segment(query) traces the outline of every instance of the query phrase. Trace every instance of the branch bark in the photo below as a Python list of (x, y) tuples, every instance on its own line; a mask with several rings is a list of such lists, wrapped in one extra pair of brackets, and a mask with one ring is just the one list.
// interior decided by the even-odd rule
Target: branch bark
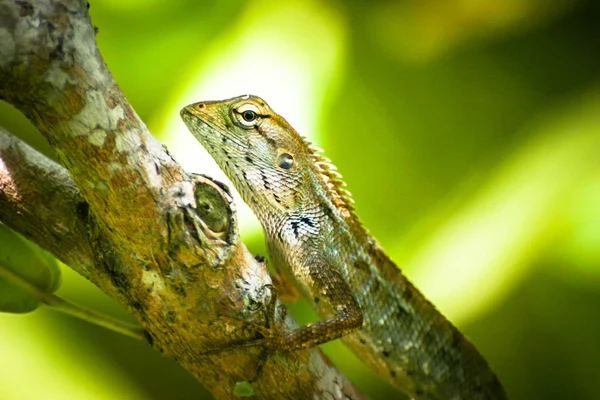
[[(31, 120), (52, 146), (63, 167), (47, 159), (5, 131), (0, 131), (0, 219), (49, 251), (124, 305), (146, 329), (149, 341), (154, 348), (177, 360), (219, 399), (233, 399), (236, 382), (255, 380), (252, 385), (258, 399), (337, 398), (364, 398), (337, 369), (330, 365), (318, 348), (270, 357), (257, 377), (257, 367), (263, 355), (262, 348), (239, 348), (208, 356), (202, 354), (215, 345), (257, 337), (257, 325), (265, 325), (267, 305), (273, 300), (267, 287), (271, 282), (264, 264), (257, 262), (240, 241), (230, 196), (222, 185), (206, 177), (186, 173), (148, 131), (114, 81), (95, 44), (95, 33), (89, 19), (86, 2), (77, 0), (0, 0), (0, 98), (12, 104)], [(295, 323), (278, 312), (278, 322), (289, 328)]]

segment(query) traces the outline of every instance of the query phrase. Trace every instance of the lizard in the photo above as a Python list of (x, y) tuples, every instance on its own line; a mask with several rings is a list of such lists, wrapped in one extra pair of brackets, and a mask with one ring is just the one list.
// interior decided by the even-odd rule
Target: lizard
[(256, 96), (246, 95), (225, 100), (197, 102), (181, 109), (181, 117), (189, 130), (214, 159), (258, 218), (264, 230), (267, 251), (276, 269), (283, 271), (284, 278), (302, 293), (321, 319), (298, 328), (276, 334), (264, 343), (273, 351), (285, 352), (315, 346), (338, 338), (365, 363), (390, 384), (415, 399), (430, 400), (505, 400), (507, 396), (496, 375), (476, 349), (401, 272), (363, 225), (356, 214), (352, 199), (340, 175), (322, 150), (295, 131), (285, 119), (273, 111), (265, 101)]

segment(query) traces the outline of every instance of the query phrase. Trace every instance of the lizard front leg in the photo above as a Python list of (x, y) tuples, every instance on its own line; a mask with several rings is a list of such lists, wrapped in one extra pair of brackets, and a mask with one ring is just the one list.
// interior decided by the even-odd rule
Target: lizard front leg
[(344, 336), (360, 328), (363, 321), (363, 313), (350, 288), (337, 271), (326, 264), (322, 257), (316, 256), (306, 260), (306, 267), (302, 270), (306, 271), (306, 278), (312, 281), (315, 294), (319, 296), (318, 302), (326, 302), (328, 308), (332, 310), (332, 316), (289, 331), (276, 330), (271, 337), (265, 338), (266, 345), (274, 351), (291, 351), (315, 346)]
[(274, 287), (269, 287), (273, 293), (271, 303), (267, 309), (267, 326), (257, 327), (262, 338), (231, 342), (210, 350), (204, 354), (212, 354), (231, 349), (242, 347), (255, 347), (264, 346), (271, 353), (286, 352), (308, 348), (342, 337), (360, 328), (363, 321), (363, 313), (358, 303), (353, 296), (349, 287), (336, 270), (328, 268), (323, 260), (309, 263), (306, 269), (308, 278), (313, 281), (318, 294), (320, 295), (319, 302), (326, 302), (332, 311), (332, 316), (289, 331), (283, 331), (275, 320), (276, 312), (276, 291)]

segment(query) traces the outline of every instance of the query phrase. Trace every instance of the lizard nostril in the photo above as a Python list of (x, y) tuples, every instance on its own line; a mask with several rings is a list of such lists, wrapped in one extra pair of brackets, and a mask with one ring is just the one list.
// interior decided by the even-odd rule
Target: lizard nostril
[(197, 103), (196, 106), (198, 109), (203, 109), (205, 107), (204, 103)]

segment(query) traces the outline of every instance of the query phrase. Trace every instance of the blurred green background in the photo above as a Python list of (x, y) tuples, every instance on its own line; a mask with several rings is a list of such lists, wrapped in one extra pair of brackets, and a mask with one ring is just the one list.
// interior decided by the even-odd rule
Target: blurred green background
[[(105, 0), (91, 3), (92, 22), (99, 28), (98, 45), (117, 82), (150, 129), (188, 170), (224, 177), (179, 121), (178, 109), (191, 102), (252, 93), (263, 97), (303, 134), (318, 142), (344, 175), (363, 221), (416, 285), (474, 342), (502, 379), (511, 399), (599, 399), (600, 341), (600, 103), (600, 2), (565, 0), (423, 0), (351, 2), (329, 1)], [(180, 366), (139, 342), (44, 309), (26, 316), (0, 314), (0, 399), (190, 399), (211, 398)], [(338, 366), (373, 399), (401, 398), (369, 371), (338, 342), (322, 346)], [(58, 293), (75, 302), (126, 318), (119, 306), (65, 267), (63, 284)], [(28, 122), (7, 104), (0, 104), (0, 124), (50, 156), (49, 146)], [(246, 207), (239, 206), (243, 237), (253, 251), (264, 254), (260, 229)], [(290, 307), (300, 321), (309, 321), (316, 317), (301, 303)]]

